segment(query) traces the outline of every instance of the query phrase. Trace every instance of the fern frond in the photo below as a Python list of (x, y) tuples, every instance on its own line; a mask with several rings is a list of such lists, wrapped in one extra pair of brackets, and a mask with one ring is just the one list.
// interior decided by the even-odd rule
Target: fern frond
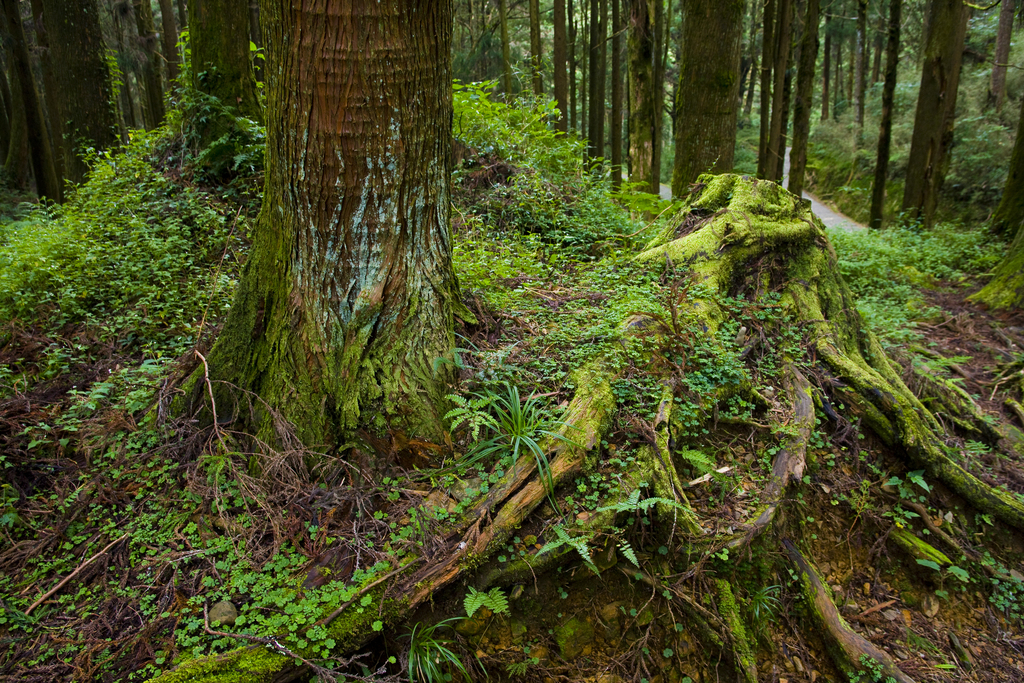
[(624, 539), (619, 542), (618, 546), (624, 557), (626, 557), (632, 564), (638, 568), (640, 567), (636, 554), (628, 542)]

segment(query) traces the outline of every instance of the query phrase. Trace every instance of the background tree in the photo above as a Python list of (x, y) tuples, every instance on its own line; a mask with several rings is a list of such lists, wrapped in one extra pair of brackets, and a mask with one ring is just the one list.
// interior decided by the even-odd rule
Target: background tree
[(623, 55), (623, 26), (621, 8), (622, 0), (610, 0), (612, 8), (611, 112), (610, 131), (610, 160), (612, 167), (612, 186), (617, 190), (621, 185), (623, 175), (622, 171), (623, 91), (622, 69)]
[(150, 0), (137, 0), (134, 6), (138, 35), (144, 58), (141, 69), (146, 101), (146, 129), (153, 129), (161, 123), (164, 117), (164, 89), (161, 76), (161, 62), (163, 58), (159, 50), (159, 41), (155, 27)]
[[(215, 97), (228, 108), (243, 116), (258, 120), (261, 116), (249, 52), (249, 19), (248, 4), (243, 0), (191, 0), (188, 4), (190, 45), (192, 54), (191, 77), (196, 90)], [(223, 134), (230, 121), (219, 119), (213, 122), (205, 137), (211, 139)]]
[[(432, 0), (358, 0), (298, 7), (289, 0), (268, 0), (262, 5), (268, 53), (273, 61), (267, 75), (269, 117), (264, 207), (234, 305), (209, 359), (211, 376), (255, 393), (295, 425), (303, 443), (328, 448), (345, 443), (360, 426), (378, 433), (404, 429), (410, 436), (441, 441), (449, 367), (434, 361), (451, 355), (453, 310), (458, 300), (449, 235), (452, 107), (451, 90), (451, 3)], [(270, 420), (255, 426), (270, 430)]]
[(683, 52), (680, 61), (677, 100), (678, 115), (675, 131), (675, 154), (672, 187), (673, 196), (682, 197), (701, 173), (731, 170), (733, 165), (739, 98), (739, 73), (743, 30), (744, 0), (684, 0)]
[(760, 119), (757, 176), (763, 178), (769, 178), (768, 145), (771, 123), (772, 89), (773, 79), (772, 79), (776, 50), (774, 37), (776, 9), (776, 0), (766, 0), (763, 17), (762, 44), (762, 60), (760, 78)]
[(502, 59), (502, 83), (504, 92), (509, 96), (513, 92), (512, 87), (512, 77), (508, 15), (507, 0), (499, 0), (499, 14), (501, 37)]
[(786, 100), (786, 78), (792, 57), (792, 40), (793, 0), (778, 0), (778, 10), (776, 21), (774, 60), (770, 126), (766, 152), (766, 178), (776, 181), (781, 179), (784, 162), (785, 146), (784, 140), (788, 107)]
[(818, 53), (819, 0), (807, 0), (807, 5), (801, 44), (797, 83), (797, 93), (794, 107), (793, 140), (790, 154), (789, 191), (798, 197), (802, 197), (807, 157), (807, 152), (813, 97), (814, 72)]
[(921, 82), (916, 111), (902, 207), (905, 215), (911, 220), (918, 219), (928, 228), (932, 224), (940, 190), (949, 164), (949, 153), (952, 143), (959, 81), (968, 12), (962, 0), (931, 0), (929, 11), (928, 32), (924, 54)]
[(867, 0), (857, 0), (856, 32), (854, 58), (855, 89), (854, 93), (855, 119), (858, 129), (862, 128), (864, 120), (867, 67), (867, 21), (868, 5)]
[(821, 111), (820, 121), (825, 121), (829, 119), (830, 95), (830, 78), (832, 47), (831, 25), (832, 21), (832, 17), (830, 13), (826, 13), (824, 25), (824, 41), (822, 61), (822, 74)]
[(604, 128), (606, 108), (605, 95), (605, 68), (607, 48), (607, 8), (605, 0), (591, 0), (589, 65), (590, 63), (589, 98), (589, 113), (587, 134), (588, 144), (588, 155), (592, 158), (602, 157), (604, 153)]
[(883, 213), (890, 149), (894, 100), (898, 68), (902, 0), (890, 0), (885, 78), (882, 95), (882, 104), (879, 139), (877, 149), (875, 173), (872, 191), (871, 211), (869, 225), (873, 228), (882, 228)]
[(659, 170), (654, 166), (655, 157), (654, 148), (657, 140), (656, 119), (662, 113), (655, 108), (654, 91), (654, 63), (657, 52), (654, 37), (654, 6), (660, 0), (627, 0), (629, 9), (627, 42), (629, 79), (629, 111), (628, 124), (629, 134), (630, 182), (642, 184), (640, 188), (655, 193), (659, 192)]
[(1002, 0), (1000, 10), (996, 39), (996, 45), (988, 98), (989, 105), (997, 111), (1001, 109), (1005, 95), (1006, 88), (1005, 84), (1009, 58), (1015, 9), (1015, 0)]
[(22, 23), (19, 0), (1, 0), (10, 45), (10, 59), (11, 69), (15, 74), (25, 120), (25, 130), (29, 157), (38, 195), (58, 202), (62, 201), (62, 185), (57, 175), (54, 157), (50, 143), (42, 104), (35, 85), (29, 53)]
[(166, 71), (168, 83), (172, 83), (177, 79), (179, 72), (179, 58), (177, 46), (178, 35), (176, 27), (174, 12), (171, 0), (159, 0), (161, 19), (161, 35), (163, 47), (163, 56), (166, 66)]
[(567, 61), (568, 57), (566, 21), (566, 0), (554, 0), (553, 15), (553, 70), (553, 87), (554, 95), (560, 114), (556, 122), (556, 128), (564, 132), (568, 131), (569, 114)]
[(542, 75), (543, 71), (539, 0), (528, 0), (529, 7), (530, 37), (531, 72), (534, 94), (539, 97), (544, 93)]
[(44, 16), (51, 41), (51, 49), (56, 79), (59, 86), (59, 116), (62, 123), (62, 138), (65, 178), (79, 184), (88, 170), (84, 160), (83, 147), (105, 150), (119, 144), (118, 123), (110, 72), (106, 58), (107, 48), (102, 34), (98, 9), (95, 0), (43, 0)]

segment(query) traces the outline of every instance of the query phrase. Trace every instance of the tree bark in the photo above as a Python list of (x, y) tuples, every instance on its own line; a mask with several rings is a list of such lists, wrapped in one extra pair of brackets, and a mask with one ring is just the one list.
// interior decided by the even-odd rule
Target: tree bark
[(654, 193), (660, 193), (660, 183), (662, 162), (665, 82), (664, 75), (664, 52), (663, 47), (666, 40), (664, 0), (651, 0), (653, 7), (654, 47), (653, 60), (653, 112), (654, 134), (652, 161), (652, 166)]
[(183, 29), (188, 27), (189, 17), (188, 6), (187, 8), (186, 0), (176, 0), (179, 24)]
[(588, 110), (588, 156), (592, 159), (603, 156), (604, 118), (604, 105), (603, 88), (604, 80), (601, 67), (602, 55), (605, 43), (605, 27), (601, 0), (590, 0), (589, 80), (588, 97), (589, 101)]
[(760, 120), (758, 162), (757, 176), (761, 178), (769, 178), (768, 143), (770, 137), (773, 71), (775, 60), (775, 48), (774, 25), (777, 12), (775, 0), (766, 0), (763, 16), (762, 47), (762, 59), (760, 81)]
[(576, 48), (577, 37), (576, 20), (574, 9), (573, 0), (568, 0), (568, 31), (569, 37), (568, 54), (568, 64), (569, 68), (568, 81), (569, 103), (569, 130), (577, 132), (577, 112), (578, 111), (576, 69), (577, 69)]
[(867, 0), (858, 0), (857, 5), (856, 31), (854, 61), (855, 85), (854, 89), (855, 121), (859, 131), (862, 127), (864, 122), (867, 56), (866, 52), (867, 24)]
[[(27, 189), (30, 178), (30, 167), (27, 127), (25, 112), (17, 73), (12, 68), (10, 77), (11, 97), (11, 143), (4, 161), (4, 177), (7, 184), (12, 187), (22, 190)], [(8, 50), (8, 64), (13, 61)]]
[[(352, 0), (296, 4), (289, 0), (266, 0), (262, 6), (268, 57), (268, 141), (264, 206), (234, 304), (209, 359), (210, 376), (222, 397), (229, 391), (220, 379), (260, 396), (269, 408), (294, 425), (298, 438), (308, 446), (331, 449), (350, 443), (357, 430), (441, 442), (450, 370), (436, 359), (451, 357), (453, 314), (460, 295), (452, 266), (450, 228), (452, 6), (450, 0)], [(261, 411), (257, 432), (272, 439), (275, 419)], [(232, 404), (223, 398), (217, 405), (224, 415)]]
[[(259, 0), (249, 0), (249, 33), (250, 39), (257, 48), (261, 48), (263, 44), (261, 32)], [(264, 78), (263, 67), (264, 61), (260, 59), (254, 59), (253, 64), (254, 76), (257, 82), (263, 82)]]
[(65, 178), (74, 183), (82, 182), (88, 169), (81, 151), (84, 146), (104, 151), (119, 144), (119, 127), (110, 72), (106, 60), (106, 48), (101, 29), (98, 10), (95, 0), (43, 0), (44, 16), (51, 41), (51, 48), (56, 79), (60, 90), (60, 119), (63, 124), (62, 141)]
[(886, 64), (885, 79), (882, 95), (882, 106), (879, 137), (878, 142), (874, 182), (872, 192), (869, 226), (877, 229), (882, 227), (885, 193), (890, 150), (894, 97), (897, 80), (902, 0), (890, 0), (888, 34), (886, 49)]
[(147, 129), (152, 129), (158, 126), (164, 118), (164, 92), (160, 69), (161, 56), (158, 49), (159, 41), (156, 33), (150, 0), (135, 0), (135, 13), (140, 44), (146, 58), (141, 70), (146, 99)]
[(904, 213), (910, 220), (920, 220), (926, 228), (932, 225), (940, 189), (949, 165), (949, 151), (952, 144), (957, 94), (968, 13), (962, 0), (932, 0), (929, 15), (930, 32), (928, 36), (907, 172), (907, 178), (902, 205)]
[(567, 133), (569, 116), (568, 103), (568, 89), (566, 65), (567, 61), (566, 10), (566, 0), (554, 0), (553, 15), (554, 30), (553, 43), (553, 81), (554, 97), (560, 113), (555, 123), (557, 129)]
[(675, 130), (675, 153), (672, 192), (675, 197), (685, 197), (690, 185), (704, 172), (721, 172), (731, 170), (733, 164), (739, 97), (739, 71), (745, 10), (743, 0), (684, 0), (685, 17), (677, 99), (678, 113)]
[[(248, 4), (240, 0), (191, 0), (188, 5), (190, 42), (192, 53), (192, 84), (198, 91), (217, 98), (224, 105), (238, 114), (256, 120), (261, 118), (249, 52), (249, 25)], [(220, 137), (232, 123), (218, 119), (204, 135), (206, 139)]]
[(831, 14), (826, 14), (824, 31), (825, 35), (823, 53), (823, 66), (822, 75), (823, 81), (821, 103), (821, 121), (825, 121), (829, 119), (830, 96), (830, 78), (832, 43), (831, 28), (832, 17)]
[(752, 107), (754, 96), (755, 83), (758, 79), (759, 73), (760, 46), (757, 40), (757, 28), (760, 17), (758, 11), (762, 5), (761, 0), (752, 0), (751, 5), (750, 46), (751, 61), (744, 107), (744, 116), (750, 116), (752, 111)]
[(10, 104), (9, 100), (10, 92), (6, 74), (3, 69), (0, 69), (0, 160), (6, 160), (10, 149), (11, 141), (11, 122), (9, 114), (10, 108)]
[(165, 62), (169, 89), (179, 76), (179, 58), (177, 46), (178, 36), (171, 0), (159, 0), (161, 19), (163, 50), (163, 55)]
[(1001, 6), (997, 32), (994, 64), (992, 70), (990, 86), (988, 94), (988, 105), (1000, 112), (1005, 96), (1005, 82), (1010, 52), (1015, 5), (1015, 0), (1003, 0)]
[(49, 143), (54, 157), (55, 171), (59, 180), (64, 179), (64, 170), (63, 147), (59, 144), (63, 136), (63, 124), (60, 106), (59, 86), (57, 85), (49, 42), (49, 38), (46, 28), (42, 0), (31, 0), (32, 18), (36, 36), (36, 47), (43, 83), (43, 100), (45, 107)]
[(794, 107), (793, 138), (790, 156), (789, 191), (800, 198), (803, 192), (813, 95), (814, 73), (818, 51), (819, 0), (808, 0), (801, 47), (797, 81), (797, 93)]
[(534, 94), (539, 97), (544, 94), (542, 74), (542, 50), (540, 26), (540, 17), (539, 0), (529, 0), (530, 41), (531, 51), (531, 63), (532, 79)]
[(11, 69), (17, 76), (17, 82), (24, 110), (29, 156), (35, 180), (38, 195), (58, 202), (62, 201), (62, 185), (57, 175), (54, 158), (46, 126), (42, 105), (33, 79), (30, 57), (21, 19), (19, 0), (2, 0), (10, 44)]
[(639, 183), (642, 190), (654, 193), (659, 193), (658, 175), (654, 166), (656, 134), (656, 116), (661, 113), (654, 108), (654, 66), (656, 54), (654, 36), (654, 5), (660, 0), (628, 0), (629, 20), (627, 41), (629, 80), (629, 136), (630, 182)]
[(502, 73), (503, 89), (506, 95), (506, 99), (510, 97), (512, 93), (512, 79), (509, 30), (508, 25), (508, 17), (507, 0), (499, 0), (499, 16), (501, 36), (502, 62)]
[(766, 152), (766, 178), (773, 180), (781, 178), (785, 148), (782, 139), (784, 133), (783, 126), (785, 115), (785, 79), (791, 57), (791, 37), (793, 10), (792, 0), (779, 0), (777, 19), (776, 44), (774, 52), (774, 81), (772, 92), (771, 124)]
[(874, 32), (874, 41), (872, 55), (873, 62), (871, 83), (873, 84), (882, 80), (881, 69), (881, 58), (884, 44), (884, 40), (886, 28), (884, 18), (880, 18), (879, 23)]
[(622, 72), (623, 50), (623, 39), (621, 33), (623, 26), (621, 14), (621, 0), (610, 0), (612, 7), (612, 58), (611, 91), (610, 153), (613, 189), (618, 190), (621, 186), (623, 174), (622, 167), (623, 83)]

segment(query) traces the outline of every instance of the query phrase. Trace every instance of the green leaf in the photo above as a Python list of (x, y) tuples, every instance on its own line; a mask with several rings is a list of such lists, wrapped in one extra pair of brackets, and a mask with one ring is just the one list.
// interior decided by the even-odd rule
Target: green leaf
[(941, 571), (940, 565), (930, 560), (925, 560), (919, 559), (915, 561), (920, 565), (931, 568), (936, 571)]
[(372, 623), (372, 627), (373, 631), (378, 632), (383, 630), (384, 626), (383, 622), (381, 620), (377, 620)]

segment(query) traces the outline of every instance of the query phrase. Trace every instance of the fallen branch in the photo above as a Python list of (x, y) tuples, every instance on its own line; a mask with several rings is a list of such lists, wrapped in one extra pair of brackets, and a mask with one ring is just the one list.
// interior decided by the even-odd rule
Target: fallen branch
[(36, 608), (56, 593), (76, 576), (84, 569), (100, 557), (104, 555), (108, 550), (121, 541), (129, 537), (128, 533), (111, 542), (100, 551), (78, 566), (75, 570), (33, 603), (24, 611), (27, 616)]

